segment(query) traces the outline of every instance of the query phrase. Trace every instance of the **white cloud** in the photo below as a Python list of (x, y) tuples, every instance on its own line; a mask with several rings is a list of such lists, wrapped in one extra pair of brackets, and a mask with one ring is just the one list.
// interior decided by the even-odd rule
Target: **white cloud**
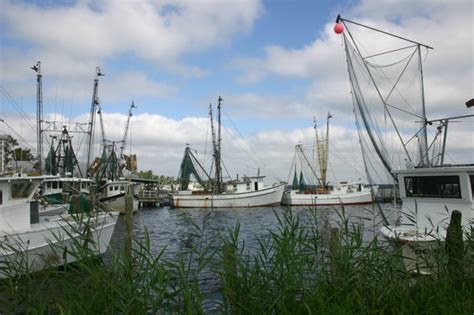
[[(16, 40), (21, 40), (32, 46), (35, 53), (42, 51), (59, 57), (58, 65), (66, 61), (66, 66), (72, 61), (77, 65), (84, 63), (92, 63), (126, 53), (131, 53), (141, 59), (155, 62), (171, 69), (178, 69), (182, 74), (186, 71), (179, 58), (186, 53), (202, 51), (219, 43), (230, 41), (234, 35), (247, 32), (251, 27), (261, 11), (260, 1), (249, 0), (243, 1), (214, 1), (210, 0), (196, 1), (107, 1), (99, 2), (79, 1), (72, 5), (44, 6), (43, 7), (32, 4), (3, 1), (0, 15), (8, 31), (6, 37)], [(202, 75), (203, 70), (190, 66), (189, 74)]]

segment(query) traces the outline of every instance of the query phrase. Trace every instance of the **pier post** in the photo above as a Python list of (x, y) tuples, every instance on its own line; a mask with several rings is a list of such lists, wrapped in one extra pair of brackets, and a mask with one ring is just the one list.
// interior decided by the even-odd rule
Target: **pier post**
[(126, 186), (125, 203), (125, 223), (126, 227), (125, 240), (124, 248), (126, 257), (131, 258), (132, 241), (133, 225), (133, 187), (130, 183)]
[(338, 258), (338, 253), (340, 245), (339, 233), (339, 229), (337, 228), (331, 228), (330, 231), (329, 250), (330, 260), (330, 264), (331, 276), (333, 281), (337, 281), (336, 280), (338, 276), (338, 262), (337, 260), (341, 258), (339, 256)]
[(447, 256), (448, 260), (448, 264), (447, 266), (449, 275), (454, 284), (459, 285), (459, 282), (462, 281), (463, 275), (464, 247), (463, 234), (462, 225), (461, 227), (462, 213), (457, 210), (452, 210), (451, 217), (449, 225), (447, 229), (446, 238), (445, 249)]
[(70, 211), (68, 212), (75, 214), (83, 213), (82, 212), (80, 201), (80, 194), (75, 191), (73, 191), (71, 196)]

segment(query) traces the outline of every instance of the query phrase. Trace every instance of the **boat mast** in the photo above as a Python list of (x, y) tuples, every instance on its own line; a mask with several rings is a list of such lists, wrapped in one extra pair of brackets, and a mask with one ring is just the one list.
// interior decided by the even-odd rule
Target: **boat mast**
[[(422, 120), (421, 140), (421, 144), (420, 142), (422, 156), (421, 157), (421, 166), (430, 167), (428, 151), (427, 128), (426, 130), (427, 122), (425, 104), (424, 90), (423, 69), (422, 65), (421, 48), (419, 42), (417, 46), (420, 71), (421, 87), (422, 112), (422, 116), (423, 122)], [(443, 154), (444, 156), (444, 151)]]
[(326, 133), (325, 138), (326, 136), (325, 143), (323, 153), (324, 154), (323, 159), (323, 164), (324, 168), (321, 170), (325, 172), (321, 174), (322, 179), (323, 183), (323, 188), (325, 189), (327, 185), (327, 168), (328, 158), (328, 154), (329, 146), (328, 148), (329, 142), (329, 119), (332, 117), (330, 113), (328, 112), (327, 118)]
[(106, 141), (105, 130), (103, 122), (102, 110), (100, 106), (100, 104), (98, 104), (98, 109), (97, 113), (99, 117), (99, 120), (101, 131), (102, 142), (103, 150), (106, 150)]
[(40, 174), (42, 174), (42, 156), (43, 134), (42, 128), (43, 116), (43, 103), (42, 84), (41, 61), (37, 61), (35, 65), (31, 67), (37, 74), (37, 149), (38, 169)]
[(314, 126), (316, 138), (316, 145), (317, 153), (318, 167), (319, 165), (321, 179), (320, 180), (321, 186), (322, 189), (326, 189), (327, 183), (327, 164), (328, 160), (329, 130), (329, 119), (332, 117), (329, 112), (327, 118), (326, 132), (325, 139), (320, 139), (318, 133), (316, 120), (314, 117)]
[(132, 109), (137, 107), (134, 105), (134, 101), (133, 100), (130, 106), (128, 116), (124, 133), (121, 143), (122, 145), (120, 149), (119, 159), (121, 160), (123, 159), (123, 155), (126, 144), (127, 137), (129, 128), (130, 120), (132, 116)]
[[(216, 165), (216, 169), (217, 167), (218, 162), (217, 161), (218, 151), (216, 137), (216, 133), (215, 133), (213, 117), (212, 108), (211, 104), (209, 104), (209, 112), (211, 128), (212, 141), (213, 145), (213, 150), (214, 164)], [(217, 182), (217, 174), (214, 182), (218, 183)], [(213, 193), (215, 188), (215, 186), (212, 187)], [(212, 168), (211, 171), (212, 173)], [(217, 173), (217, 169), (216, 172)]]
[(222, 140), (221, 133), (221, 103), (223, 100), (221, 96), (219, 96), (218, 99), (218, 107), (217, 105), (218, 111), (218, 141), (217, 146), (218, 146), (216, 162), (216, 171), (217, 187), (217, 191), (218, 193), (222, 192), (222, 177), (221, 156), (221, 144)]
[(98, 93), (99, 77), (104, 75), (101, 71), (100, 67), (96, 67), (96, 75), (94, 80), (93, 91), (90, 113), (88, 133), (88, 144), (87, 159), (86, 166), (88, 170), (87, 173), (88, 178), (90, 174), (89, 171), (90, 161), (93, 136), (94, 122), (95, 118), (96, 108), (99, 104)]

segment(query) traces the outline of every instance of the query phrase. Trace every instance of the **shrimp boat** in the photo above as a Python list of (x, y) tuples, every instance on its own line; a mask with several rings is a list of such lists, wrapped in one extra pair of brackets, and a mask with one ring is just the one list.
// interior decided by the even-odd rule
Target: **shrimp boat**
[(452, 213), (456, 210), (461, 213), (461, 224), (466, 238), (473, 228), (474, 216), (474, 164), (446, 164), (444, 160), (447, 141), (447, 129), (450, 122), (463, 120), (474, 116), (471, 114), (439, 119), (427, 119), (425, 104), (422, 60), (433, 47), (406, 38), (337, 16), (334, 32), (342, 34), (350, 82), (355, 116), (368, 176), (371, 181), (377, 180), (376, 173), (383, 174), (398, 186), (402, 202), (401, 215), (394, 224), (390, 224), (383, 212), (381, 213), (386, 225), (381, 229), (382, 235), (402, 248), (405, 265), (408, 271), (420, 273), (430, 272), (432, 261), (428, 258), (435, 244), (446, 239), (447, 227)]
[[(90, 211), (90, 189), (93, 184), (93, 180), (80, 176), (78, 177), (73, 174), (82, 175), (72, 144), (71, 137), (67, 128), (63, 125), (63, 129), (55, 147), (54, 142), (55, 136), (52, 140), (49, 152), (44, 162), (45, 168), (45, 173), (55, 176), (50, 178), (45, 178), (40, 187), (41, 191), (40, 215), (50, 215), (59, 214), (70, 211), (73, 212), (86, 212)], [(72, 204), (72, 199), (74, 195), (78, 196), (80, 202)]]
[[(315, 118), (314, 121), (314, 126), (316, 143), (315, 147), (316, 153), (316, 162), (314, 167), (306, 155), (301, 144), (295, 146), (295, 153), (290, 173), (294, 170), (294, 175), (291, 189), (284, 191), (281, 203), (284, 205), (295, 206), (320, 206), (343, 205), (360, 205), (372, 203), (377, 187), (364, 185), (360, 182), (341, 182), (335, 185), (330, 185), (327, 181), (327, 169), (329, 150), (329, 121), (332, 117), (328, 112), (326, 127), (326, 134), (324, 139), (319, 134)], [(316, 185), (310, 186), (306, 184), (304, 172), (310, 178), (315, 179)], [(299, 181), (298, 179), (297, 168), (299, 166), (300, 170)], [(316, 165), (319, 169), (320, 177), (316, 172)]]
[[(178, 177), (179, 183), (179, 190), (170, 194), (171, 206), (177, 208), (231, 208), (254, 207), (276, 205), (280, 203), (286, 183), (284, 182), (274, 183), (268, 186), (264, 183), (264, 177), (259, 174), (253, 177), (247, 176), (224, 182), (222, 178), (221, 153), (221, 141), (220, 114), (222, 98), (218, 98), (218, 127), (217, 139), (214, 130), (212, 111), (211, 105), (209, 108), (209, 114), (211, 122), (211, 126), (213, 142), (213, 153), (215, 169), (215, 177), (211, 178), (194, 155), (188, 145), (185, 149), (183, 160), (182, 160)], [(190, 180), (192, 175), (202, 188), (201, 190), (189, 189)], [(205, 180), (201, 175), (206, 176)]]
[[(93, 181), (87, 178), (84, 178), (72, 143), (72, 137), (69, 132), (68, 127), (56, 121), (46, 121), (43, 116), (43, 102), (41, 62), (39, 61), (31, 68), (36, 72), (37, 80), (37, 153), (38, 169), (40, 174), (48, 174), (53, 176), (45, 177), (40, 187), (39, 206), (39, 215), (46, 216), (60, 214), (70, 212), (90, 212), (90, 205), (89, 194)], [(50, 147), (46, 158), (43, 160), (43, 141), (45, 132), (55, 134), (50, 136)], [(73, 197), (77, 196), (79, 202), (72, 202)]]
[(102, 155), (98, 157), (90, 164), (90, 149), (89, 149), (87, 161), (88, 169), (88, 175), (94, 178), (98, 186), (99, 200), (102, 206), (109, 211), (118, 211), (123, 214), (125, 211), (126, 190), (130, 189), (133, 196), (132, 208), (132, 212), (137, 212), (139, 203), (137, 193), (139, 183), (135, 183), (124, 179), (124, 168), (130, 171), (136, 171), (137, 167), (136, 155), (124, 155), (129, 133), (129, 128), (132, 115), (132, 110), (136, 107), (133, 100), (130, 105), (124, 133), (121, 141), (111, 141), (107, 139), (105, 131), (100, 103), (98, 96), (99, 78), (104, 75), (99, 67), (97, 67), (94, 83), (93, 94), (90, 113), (89, 134), (92, 135), (95, 118), (98, 114), (100, 124)]
[[(50, 176), (27, 176), (21, 175), (0, 178), (0, 278), (8, 277), (27, 272), (35, 271), (76, 261), (78, 256), (73, 253), (74, 246), (84, 240), (88, 239), (87, 245), (95, 254), (100, 255), (106, 251), (113, 233), (118, 216), (118, 212), (81, 214), (73, 215), (68, 214), (51, 216), (40, 216), (38, 204), (33, 198), (42, 181), (55, 179)], [(82, 237), (86, 226), (89, 231), (88, 237)]]

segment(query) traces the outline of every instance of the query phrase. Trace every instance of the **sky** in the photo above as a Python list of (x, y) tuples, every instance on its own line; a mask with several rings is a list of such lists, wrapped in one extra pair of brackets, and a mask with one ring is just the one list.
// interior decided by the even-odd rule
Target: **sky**
[[(130, 103), (135, 103), (126, 150), (138, 155), (138, 169), (168, 176), (176, 176), (185, 146), (189, 144), (202, 159), (208, 160), (210, 138), (208, 112), (208, 104), (216, 105), (218, 96), (222, 96), (223, 158), (230, 175), (256, 175), (258, 169), (272, 181), (288, 179), (295, 145), (299, 143), (310, 145), (314, 143), (313, 116), (321, 126), (328, 112), (332, 114), (330, 134), (330, 177), (332, 181), (355, 180), (365, 176), (355, 127), (346, 62), (341, 37), (332, 31), (337, 14), (417, 40), (435, 47), (424, 59), (425, 91), (428, 118), (473, 114), (463, 104), (474, 95), (473, 2), (469, 0), (443, 1), (375, 0), (321, 1), (299, 0), (227, 0), (137, 1), (115, 0), (14, 1), (0, 0), (0, 119), (0, 132), (21, 136), (22, 145), (35, 148), (36, 77), (30, 67), (38, 61), (42, 63), (44, 120), (68, 122), (86, 122), (89, 114), (95, 70), (98, 65), (104, 74), (99, 83), (99, 93), (107, 137), (117, 141), (122, 139)], [(448, 148), (448, 163), (472, 163), (474, 159), (473, 119), (450, 129)], [(84, 158), (85, 144), (78, 140), (78, 156)], [(18, 107), (29, 119), (19, 115)]]

